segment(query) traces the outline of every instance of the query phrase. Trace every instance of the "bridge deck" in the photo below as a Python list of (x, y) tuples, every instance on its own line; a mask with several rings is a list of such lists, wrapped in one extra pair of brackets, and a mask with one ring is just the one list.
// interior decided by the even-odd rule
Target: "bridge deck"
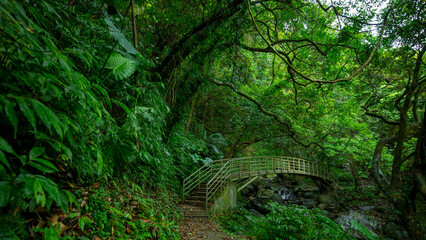
[(209, 164), (202, 167), (185, 179), (183, 183), (183, 198), (193, 190), (203, 183), (207, 182), (206, 187), (206, 197), (205, 195), (206, 207), (209, 200), (221, 189), (223, 185), (230, 181), (234, 181), (246, 178), (269, 174), (275, 174), (279, 173), (303, 175), (317, 177), (325, 180), (328, 182), (336, 182), (335, 177), (331, 173), (326, 166), (302, 159), (290, 157), (246, 157), (240, 158), (224, 159), (213, 161)]

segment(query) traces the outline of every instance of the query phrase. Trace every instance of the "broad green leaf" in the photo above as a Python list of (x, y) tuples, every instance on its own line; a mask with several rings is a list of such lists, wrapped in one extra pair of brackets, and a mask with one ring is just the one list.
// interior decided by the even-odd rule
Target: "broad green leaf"
[(16, 113), (14, 109), (14, 103), (11, 102), (7, 100), (4, 96), (0, 96), (2, 101), (4, 102), (5, 107), (5, 111), (8, 118), (12, 124), (12, 125), (14, 129), (14, 138), (16, 138), (18, 127), (18, 119)]
[(65, 213), (67, 214), (69, 209), (69, 201), (67, 193), (66, 194), (65, 190), (60, 190), (60, 203), (58, 204)]
[(112, 71), (112, 73), (117, 79), (122, 80), (129, 77), (135, 72), (135, 68), (136, 66), (135, 61), (132, 60), (125, 57), (124, 57), (118, 53), (114, 52), (110, 57), (107, 62), (105, 68), (113, 70)]
[(37, 115), (48, 129), (50, 130), (50, 129), (52, 125), (62, 140), (63, 134), (60, 120), (58, 118), (52, 110), (37, 100), (32, 99), (30, 100)]
[(35, 178), (33, 186), (33, 190), (37, 205), (41, 205), (39, 206), (44, 207), (46, 203), (46, 197), (44, 191), (40, 182), (37, 178), (36, 180)]
[(80, 211), (80, 205), (78, 204), (76, 196), (70, 192), (66, 190), (61, 190), (68, 196), (68, 200), (71, 205), (74, 203), (74, 204)]
[(29, 108), (27, 103), (23, 98), (17, 97), (16, 100), (20, 109), (21, 110), (23, 114), (27, 119), (34, 129), (36, 129), (36, 119), (33, 111)]
[(31, 149), (29, 153), (29, 159), (31, 160), (40, 156), (44, 153), (45, 149), (46, 148), (40, 147), (35, 147)]
[(13, 231), (8, 227), (4, 227), (0, 226), (0, 239), (9, 240), (20, 240), (20, 238), (16, 235), (17, 234)]
[(111, 100), (106, 89), (101, 86), (97, 84), (94, 84), (92, 87), (102, 95), (104, 96), (105, 100), (109, 107), (110, 109), (111, 107)]
[(2, 150), (6, 152), (14, 155), (17, 156), (17, 155), (13, 149), (8, 143), (6, 140), (1, 137), (0, 138), (0, 150)]
[(11, 170), (11, 167), (3, 151), (0, 150), (0, 163), (1, 163), (10, 170)]
[(124, 109), (127, 114), (132, 114), (132, 113), (128, 107), (126, 105), (119, 101), (115, 100), (113, 100), (113, 104), (114, 103), (118, 105), (122, 108)]
[(60, 240), (60, 238), (59, 234), (58, 229), (57, 229), (54, 227), (48, 227), (50, 228), (45, 228), (44, 231), (44, 239), (47, 240)]
[(102, 155), (100, 151), (98, 149), (97, 154), (97, 169), (98, 175), (101, 175), (103, 171), (103, 168), (104, 164)]
[(1, 181), (0, 184), (0, 207), (4, 207), (8, 204), (10, 196), (11, 190), (12, 192), (12, 187), (5, 181)]
[(16, 183), (23, 183), (23, 187), (24, 188), (20, 189), (23, 194), (22, 195), (27, 198), (32, 198), (30, 197), (34, 196), (33, 191), (34, 175), (30, 174), (19, 174), (17, 178), (15, 180)]
[[(44, 159), (39, 158), (35, 158), (31, 160), (33, 162), (27, 163), (30, 165), (45, 173), (48, 173), (57, 172), (58, 170), (53, 163), (50, 162)], [(35, 165), (37, 166), (32, 166)], [(31, 165), (32, 164), (34, 165)], [(42, 169), (44, 170), (41, 170)]]
[(61, 144), (61, 148), (64, 152), (67, 157), (71, 160), (72, 160), (73, 156), (72, 152), (68, 147), (63, 144)]
[(106, 22), (109, 28), (109, 30), (111, 34), (119, 43), (127, 52), (131, 54), (140, 55), (138, 51), (136, 50), (131, 42), (127, 40), (125, 36), (115, 25), (110, 19), (111, 18), (105, 18), (105, 22)]
[(78, 220), (79, 225), (81, 230), (84, 231), (85, 223), (84, 217), (80, 217)]
[(100, 104), (99, 104), (98, 100), (95, 96), (90, 90), (86, 90), (85, 93), (87, 102), (90, 107), (97, 113), (100, 118), (102, 118), (102, 113), (99, 107), (102, 105)]
[[(52, 180), (45, 177), (43, 176), (38, 175), (34, 176), (34, 178), (39, 180), (45, 191), (52, 197), (54, 201), (56, 201), (58, 205), (61, 203), (60, 200), (60, 195), (59, 190), (57, 184), (52, 181)], [(61, 205), (60, 206), (61, 208)]]
[(6, 169), (4, 165), (0, 164), (0, 178), (3, 178), (4, 176), (8, 176), (7, 171), (6, 173)]
[(35, 162), (29, 162), (28, 165), (34, 168), (35, 168), (40, 171), (44, 173), (42, 174), (49, 173), (55, 172), (55, 171), (51, 169), (43, 164), (42, 164)]

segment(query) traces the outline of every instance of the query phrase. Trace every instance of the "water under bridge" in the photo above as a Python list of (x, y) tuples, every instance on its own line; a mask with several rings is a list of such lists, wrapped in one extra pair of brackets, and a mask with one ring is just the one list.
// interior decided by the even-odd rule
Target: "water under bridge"
[(308, 176), (319, 179), (325, 185), (336, 182), (336, 176), (329, 170), (328, 166), (303, 159), (291, 157), (275, 156), (270, 157), (266, 156), (261, 157), (246, 157), (215, 160), (201, 167), (185, 179), (183, 183), (182, 201), (189, 205), (202, 206), (207, 210), (210, 202), (218, 195), (219, 195), (226, 185), (232, 182), (236, 182), (243, 179), (249, 178), (250, 180), (238, 188), (238, 192), (259, 176), (270, 174), (294, 174)]

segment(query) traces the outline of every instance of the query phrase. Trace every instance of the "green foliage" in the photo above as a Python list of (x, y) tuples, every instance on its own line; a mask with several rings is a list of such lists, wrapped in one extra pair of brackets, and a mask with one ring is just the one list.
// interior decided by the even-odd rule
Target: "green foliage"
[(203, 126), (197, 123), (192, 123), (192, 127), (186, 132), (186, 121), (180, 121), (173, 128), (168, 141), (168, 146), (174, 159), (174, 165), (176, 166), (176, 170), (182, 178), (183, 177), (187, 176), (204, 164), (208, 164), (210, 161), (219, 159), (223, 157), (223, 147), (226, 146), (226, 141), (221, 134), (213, 134), (208, 136)]
[[(46, 209), (59, 208), (67, 214), (72, 206), (78, 207), (77, 199), (71, 191), (66, 190), (67, 186), (85, 184), (102, 179), (106, 182), (114, 177), (133, 179), (146, 186), (162, 186), (173, 183), (174, 173), (171, 159), (161, 138), (164, 117), (168, 110), (160, 94), (161, 84), (146, 82), (150, 75), (146, 68), (152, 67), (152, 63), (141, 55), (126, 38), (124, 32), (115, 27), (115, 21), (125, 21), (119, 17), (100, 21), (97, 11), (102, 7), (100, 1), (81, 1), (71, 12), (68, 5), (55, 1), (2, 1), (0, 6), (2, 29), (0, 53), (3, 77), (0, 86), (0, 203), (2, 218), (16, 218)], [(2, 226), (0, 233), (6, 236), (24, 238), (24, 223), (13, 226)], [(40, 230), (46, 237), (55, 239), (57, 226)], [(97, 223), (104, 223), (100, 214)], [(120, 44), (114, 45), (114, 40)]]
[(254, 236), (257, 239), (340, 239), (351, 239), (341, 228), (338, 224), (323, 215), (324, 213), (317, 209), (309, 210), (302, 206), (285, 206), (275, 203), (271, 203), (268, 207), (270, 212), (263, 217), (252, 215), (246, 210), (241, 210), (238, 212), (220, 216), (218, 218), (219, 222), (228, 230), (233, 232), (246, 233), (250, 236)]
[(350, 221), (352, 227), (357, 230), (359, 231), (365, 236), (369, 239), (371, 240), (375, 240), (376, 238), (371, 234), (369, 230), (362, 225), (356, 221), (352, 219)]
[[(0, 237), (29, 238), (24, 218), (51, 209), (74, 214), (69, 220), (78, 219), (81, 230), (89, 231), (88, 236), (107, 237), (113, 225), (123, 239), (130, 236), (175, 237), (169, 223), (145, 218), (129, 219), (118, 203), (111, 205), (106, 192), (90, 195), (81, 217), (77, 217), (78, 208), (86, 196), (77, 190), (96, 182), (107, 183), (117, 179), (127, 179), (147, 188), (180, 187), (180, 180), (197, 168), (213, 159), (241, 154), (289, 155), (342, 165), (349, 162), (358, 176), (366, 178), (377, 138), (385, 135), (394, 136), (398, 130), (365, 116), (363, 106), (391, 121), (398, 121), (402, 102), (407, 93), (413, 93), (407, 108), (408, 126), (401, 158), (404, 183), (413, 183), (405, 172), (413, 168), (412, 154), (418, 141), (414, 127), (424, 109), (423, 81), (417, 90), (407, 90), (415, 79), (409, 74), (415, 73), (424, 78), (424, 61), (420, 61), (420, 71), (413, 71), (424, 34), (421, 22), (416, 20), (419, 1), (395, 1), (400, 11), (390, 15), (384, 46), (362, 74), (351, 80), (331, 84), (320, 81), (337, 79), (351, 75), (370, 54), (378, 38), (365, 32), (363, 23), (374, 18), (375, 13), (367, 8), (371, 1), (348, 4), (342, 3), (334, 9), (351, 15), (350, 7), (357, 7), (359, 14), (348, 18), (340, 18), (331, 10), (325, 11), (313, 1), (266, 1), (252, 6), (258, 29), (281, 54), (282, 59), (273, 54), (253, 28), (242, 1), (235, 1), (237, 7), (227, 1), (194, 1), (190, 3), (179, 1), (136, 1), (138, 48), (129, 41), (132, 30), (128, 20), (127, 3), (120, 1), (81, 0), (65, 2), (49, 0), (0, 0), (1, 43), (0, 48), (0, 192), (1, 217), (14, 225), (0, 225)], [(312, 232), (320, 231), (317, 222), (328, 221), (317, 216), (310, 222), (297, 213), (320, 215), (306, 210), (273, 207), (269, 219), (249, 220), (259, 227), (259, 237), (283, 229), (293, 235), (299, 229), (304, 236), (312, 236), (286, 221), (298, 221), (311, 226)], [(383, 152), (381, 165), (385, 176), (390, 176), (395, 148), (391, 143)], [(57, 239), (61, 235), (57, 225), (36, 230), (46, 238)], [(232, 87), (226, 89), (208, 84), (209, 79), (217, 79)], [(367, 189), (365, 198), (373, 199), (375, 192)], [(350, 176), (341, 174), (340, 179), (348, 184)], [(132, 234), (128, 234), (126, 224), (131, 224)], [(286, 222), (286, 229), (278, 222)]]
[(178, 239), (177, 230), (177, 224), (181, 218), (178, 210), (172, 201), (176, 196), (163, 192), (148, 194), (144, 191), (135, 183), (122, 181), (118, 182), (113, 181), (110, 186), (102, 186), (97, 189), (92, 189), (94, 192), (88, 196), (87, 193), (83, 193), (87, 202), (85, 203), (78, 221), (82, 233), (79, 233), (79, 237), (86, 237), (91, 239), (95, 236), (102, 238), (131, 239)]
[(118, 53), (113, 53), (108, 60), (105, 66), (105, 68), (110, 69), (112, 70), (112, 74), (119, 80), (122, 80), (127, 78), (131, 76), (135, 71), (135, 63), (134, 61), (124, 57)]

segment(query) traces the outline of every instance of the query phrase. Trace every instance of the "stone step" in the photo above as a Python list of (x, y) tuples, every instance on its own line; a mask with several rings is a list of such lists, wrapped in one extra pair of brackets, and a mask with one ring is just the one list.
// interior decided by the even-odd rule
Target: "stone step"
[(198, 191), (198, 190), (193, 192), (192, 191), (191, 196), (205, 196), (206, 194), (206, 192), (204, 191)]
[(186, 217), (190, 218), (201, 217), (203, 218), (208, 217), (208, 216), (204, 208), (205, 206), (204, 204), (202, 207), (198, 206), (194, 206), (185, 204), (181, 204), (180, 206), (179, 204), (179, 208), (185, 218)]
[(207, 216), (206, 211), (204, 210), (194, 210), (190, 211), (182, 211), (184, 216), (186, 217), (189, 216)]
[(192, 196), (190, 196), (185, 200), (195, 200), (204, 201), (205, 203), (206, 198), (205, 194), (204, 196), (190, 195)]
[(206, 202), (204, 199), (204, 201), (202, 200), (187, 200), (189, 199), (185, 200), (185, 204), (193, 206), (199, 206), (201, 207), (205, 206)]
[(208, 215), (187, 215), (189, 216), (184, 216), (187, 218), (208, 218)]

